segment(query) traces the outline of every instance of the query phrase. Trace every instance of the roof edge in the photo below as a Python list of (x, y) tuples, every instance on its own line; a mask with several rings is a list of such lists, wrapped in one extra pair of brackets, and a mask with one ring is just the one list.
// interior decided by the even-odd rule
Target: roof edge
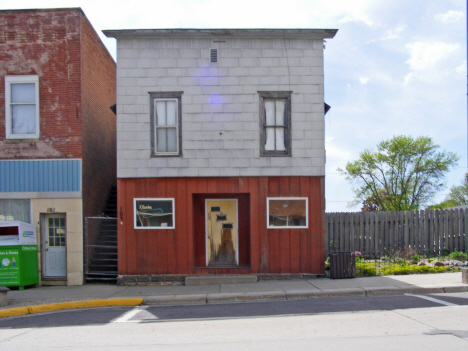
[(101, 31), (108, 37), (117, 39), (122, 38), (151, 37), (222, 37), (262, 38), (297, 38), (320, 39), (333, 38), (339, 29), (122, 29), (120, 30), (105, 30)]
[(59, 7), (55, 8), (34, 8), (14, 9), (0, 9), (0, 13), (17, 12), (29, 12), (50, 11), (69, 11), (73, 10), (75, 11), (79, 11), (83, 14), (85, 13), (84, 12), (81, 7), (64, 7), (62, 8)]

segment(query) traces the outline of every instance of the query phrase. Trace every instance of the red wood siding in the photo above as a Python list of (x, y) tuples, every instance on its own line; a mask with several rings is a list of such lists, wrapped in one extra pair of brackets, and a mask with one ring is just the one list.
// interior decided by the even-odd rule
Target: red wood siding
[[(246, 274), (253, 273), (292, 274), (303, 273), (324, 274), (324, 235), (325, 231), (324, 192), (324, 177), (245, 177), (203, 178), (146, 178), (118, 179), (118, 208), (122, 216), (119, 220), (118, 232), (119, 274), (123, 275), (198, 274)], [(205, 267), (205, 226), (201, 208), (207, 198), (238, 198), (239, 236), (239, 268), (213, 268)], [(309, 229), (267, 229), (266, 198), (279, 196), (284, 197), (308, 197)], [(175, 229), (134, 229), (134, 217), (133, 198), (175, 198)]]

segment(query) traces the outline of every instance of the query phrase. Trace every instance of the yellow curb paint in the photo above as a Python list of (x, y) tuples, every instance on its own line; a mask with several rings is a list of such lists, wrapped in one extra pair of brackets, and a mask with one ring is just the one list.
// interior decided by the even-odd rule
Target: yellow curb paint
[(143, 298), (123, 298), (121, 299), (113, 299), (91, 300), (78, 301), (38, 305), (0, 310), (0, 318), (5, 317), (44, 312), (48, 312), (52, 311), (69, 309), (88, 308), (96, 307), (119, 306), (132, 306), (141, 305), (143, 302)]
[(27, 314), (29, 313), (27, 307), (16, 307), (18, 308), (13, 308), (0, 310), (0, 318), (7, 317), (22, 315)]

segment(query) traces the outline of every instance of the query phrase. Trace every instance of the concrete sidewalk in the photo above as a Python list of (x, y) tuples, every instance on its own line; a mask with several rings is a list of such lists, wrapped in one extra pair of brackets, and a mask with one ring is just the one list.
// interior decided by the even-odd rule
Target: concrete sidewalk
[[(27, 288), (23, 291), (12, 290), (7, 293), (8, 305), (0, 307), (0, 317), (14, 315), (56, 310), (61, 309), (105, 306), (114, 305), (175, 305), (247, 302), (302, 299), (347, 296), (366, 296), (403, 294), (407, 293), (420, 294), (459, 292), (468, 291), (468, 284), (463, 284), (461, 272), (448, 273), (394, 276), (382, 276), (346, 279), (315, 278), (309, 279), (263, 280), (252, 283), (184, 286), (121, 286), (106, 284), (89, 284), (81, 286), (58, 286)], [(7, 313), (14, 310), (15, 314)]]

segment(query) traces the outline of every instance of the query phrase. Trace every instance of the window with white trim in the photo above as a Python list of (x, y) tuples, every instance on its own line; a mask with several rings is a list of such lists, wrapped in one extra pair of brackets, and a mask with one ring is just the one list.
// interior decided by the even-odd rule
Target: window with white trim
[(308, 228), (308, 198), (304, 197), (271, 197), (267, 199), (267, 228), (277, 228), (281, 229), (294, 228)]
[(175, 229), (174, 198), (134, 198), (134, 229)]
[(169, 92), (167, 93), (150, 93), (151, 103), (151, 118), (153, 155), (158, 156), (181, 156), (181, 92)]
[(5, 126), (7, 139), (26, 139), (39, 138), (39, 77), (36, 75), (29, 75), (25, 76), (5, 76)]
[(291, 156), (291, 92), (258, 92), (260, 100), (261, 137), (261, 156)]

